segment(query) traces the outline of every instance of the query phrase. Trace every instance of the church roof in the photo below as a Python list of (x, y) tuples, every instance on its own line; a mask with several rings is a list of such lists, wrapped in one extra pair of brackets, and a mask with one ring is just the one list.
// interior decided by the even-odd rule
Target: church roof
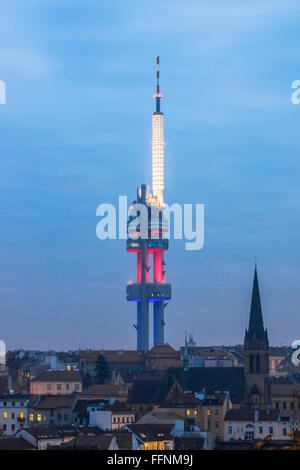
[(249, 322), (249, 326), (247, 331), (246, 329), (245, 341), (250, 342), (252, 341), (254, 337), (259, 341), (264, 341), (268, 342), (267, 332), (264, 328), (263, 318), (261, 304), (259, 288), (257, 272), (257, 269), (255, 265), (255, 270), (254, 277), (252, 294), (250, 315)]
[(156, 403), (158, 404), (163, 403), (176, 379), (184, 391), (189, 391), (190, 393), (201, 392), (205, 389), (206, 393), (223, 392), (229, 392), (232, 403), (241, 403), (243, 398), (244, 384), (244, 369), (240, 367), (193, 367), (186, 370), (182, 367), (178, 368), (170, 368), (166, 370), (164, 377), (160, 380), (137, 380), (133, 385), (128, 398), (128, 403)]

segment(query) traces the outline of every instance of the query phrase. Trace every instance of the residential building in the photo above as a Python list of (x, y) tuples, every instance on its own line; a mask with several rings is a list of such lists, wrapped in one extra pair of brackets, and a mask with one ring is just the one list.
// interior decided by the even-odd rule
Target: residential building
[(31, 379), (30, 386), (30, 394), (41, 395), (51, 394), (54, 395), (64, 395), (74, 393), (80, 393), (82, 390), (82, 380), (81, 375), (79, 371), (69, 370), (48, 370), (43, 372), (38, 376)]
[(5, 436), (14, 435), (16, 432), (25, 427), (29, 425), (28, 412), (28, 408), (30, 401), (30, 396), (23, 394), (4, 394), (0, 396), (0, 433)]
[(135, 413), (125, 403), (117, 401), (113, 398), (108, 399), (79, 399), (74, 409), (74, 422), (78, 425), (86, 425), (97, 426), (105, 431), (118, 430), (122, 429), (127, 424), (134, 423), (135, 417)]
[(239, 409), (232, 409), (227, 411), (224, 422), (225, 431), (224, 432), (224, 441), (235, 440), (248, 440), (263, 439), (267, 438), (277, 440), (290, 440), (290, 436), (292, 431), (292, 424), (290, 421), (289, 417), (281, 414), (280, 410), (268, 409), (256, 409), (243, 408)]
[(22, 438), (39, 450), (47, 450), (48, 446), (59, 446), (70, 441), (74, 439), (76, 430), (73, 426), (67, 426), (45, 425), (36, 425), (36, 426), (24, 429), (23, 429), (16, 434), (16, 437), (20, 437)]
[(79, 397), (69, 394), (71, 395), (32, 395), (28, 408), (28, 417), (29, 425), (36, 423), (41, 423), (45, 425), (73, 425), (73, 412)]
[(174, 437), (171, 433), (173, 426), (168, 424), (134, 424), (132, 425), (128, 425), (123, 429), (128, 430), (134, 434), (134, 440), (136, 443), (136, 450), (174, 450)]

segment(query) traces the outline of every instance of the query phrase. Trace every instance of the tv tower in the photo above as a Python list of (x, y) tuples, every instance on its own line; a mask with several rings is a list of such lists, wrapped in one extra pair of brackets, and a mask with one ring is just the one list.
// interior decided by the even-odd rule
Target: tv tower
[[(164, 278), (165, 272), (164, 251), (168, 250), (168, 239), (162, 237), (168, 228), (163, 216), (164, 202), (164, 116), (161, 111), (160, 102), (161, 98), (159, 82), (159, 57), (156, 57), (156, 93), (153, 98), (155, 99), (155, 110), (152, 116), (152, 194), (150, 194), (148, 185), (142, 184), (137, 191), (137, 201), (134, 201), (129, 215), (128, 228), (127, 251), (137, 253), (137, 282), (127, 284), (127, 300), (137, 302), (137, 323), (134, 325), (137, 331), (137, 349), (147, 351), (149, 347), (149, 306), (153, 303), (153, 345), (164, 344), (164, 311), (167, 301), (171, 299), (171, 285), (166, 283)], [(142, 204), (148, 213), (148, 227), (146, 227), (146, 237), (142, 235), (141, 227), (132, 231), (130, 225), (139, 215), (135, 209), (135, 203)], [(151, 254), (153, 257), (152, 270), (149, 263)]]

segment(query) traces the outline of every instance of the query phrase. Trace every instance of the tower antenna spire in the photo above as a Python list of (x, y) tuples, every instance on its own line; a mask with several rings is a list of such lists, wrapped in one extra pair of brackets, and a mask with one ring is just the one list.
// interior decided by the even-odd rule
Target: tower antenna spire
[(160, 86), (159, 81), (160, 77), (159, 64), (159, 56), (156, 56), (156, 93), (153, 97), (156, 101), (156, 112), (159, 113), (160, 113), (160, 100), (162, 97), (161, 93), (160, 92)]

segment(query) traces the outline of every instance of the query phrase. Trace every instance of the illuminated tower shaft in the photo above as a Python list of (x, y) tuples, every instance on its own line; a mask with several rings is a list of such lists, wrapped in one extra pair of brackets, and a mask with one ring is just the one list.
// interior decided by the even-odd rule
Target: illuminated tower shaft
[(154, 97), (156, 101), (156, 109), (152, 116), (152, 186), (153, 196), (159, 206), (163, 205), (164, 199), (164, 144), (164, 116), (160, 109), (160, 100), (163, 96), (160, 94), (159, 83), (159, 57), (156, 58), (157, 66), (156, 76), (157, 78), (157, 91)]
[[(154, 96), (156, 103), (156, 109), (152, 116), (152, 186), (154, 203), (159, 206), (163, 206), (164, 200), (164, 125), (164, 116), (160, 108), (160, 101), (162, 97), (160, 93), (159, 80), (159, 57), (156, 57), (156, 64), (157, 67), (156, 72), (157, 88)], [(159, 344), (164, 344), (164, 301), (155, 301), (153, 308), (154, 322), (153, 327), (154, 345)], [(153, 255), (154, 261), (154, 268), (153, 281), (157, 283), (163, 283), (163, 250), (158, 248), (157, 248)]]

